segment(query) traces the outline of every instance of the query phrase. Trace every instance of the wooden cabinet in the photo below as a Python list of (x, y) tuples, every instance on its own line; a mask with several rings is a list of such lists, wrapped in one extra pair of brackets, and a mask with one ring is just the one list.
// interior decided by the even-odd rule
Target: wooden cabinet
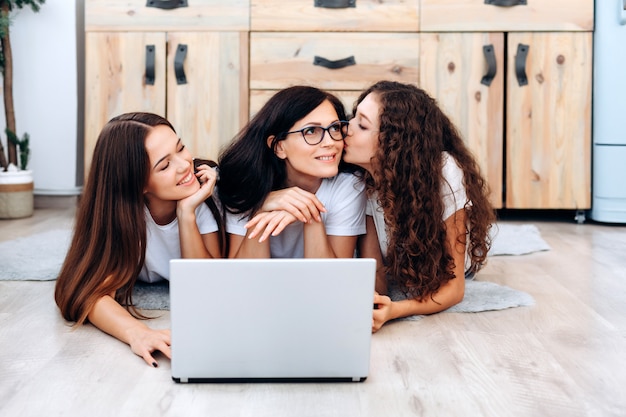
[[(85, 4), (86, 47), (85, 94), (85, 166), (88, 171), (97, 135), (103, 126), (112, 116), (129, 111), (151, 111), (169, 119), (193, 155), (216, 159), (221, 146), (231, 140), (248, 118), (248, 55), (249, 1), (231, 0), (226, 4), (219, 0), (195, 0), (185, 7), (166, 9), (147, 6), (146, 0), (90, 0)], [(155, 0), (151, 3), (172, 4), (169, 0)]]
[[(233, 138), (243, 124), (278, 90), (293, 84), (316, 85), (340, 96), (349, 114), (360, 91), (379, 80), (385, 79), (418, 85), (434, 96), (460, 130), (489, 183), (494, 207), (518, 209), (588, 209), (591, 204), (591, 111), (593, 0), (264, 0), (90, 0), (86, 2), (86, 167), (99, 130), (112, 115), (131, 110), (150, 110), (168, 117), (195, 154), (216, 158), (221, 146)], [(148, 5), (188, 3), (185, 7), (163, 10)], [(184, 61), (176, 58), (180, 45), (184, 45)], [(187, 83), (177, 82), (182, 67)], [(148, 55), (155, 64), (147, 71)]]
[(524, 31), (592, 31), (594, 23), (594, 0), (421, 0), (421, 31), (428, 32), (447, 32), (490, 31), (501, 32)]
[[(422, 33), (420, 48), (420, 86), (435, 98), (460, 131), (464, 140), (475, 156), (490, 187), (492, 204), (498, 208), (502, 207), (504, 138), (503, 132), (504, 92), (504, 71), (502, 71), (504, 60), (504, 33)], [(501, 70), (495, 72), (488, 86), (482, 82), (486, 74), (484, 48), (489, 48), (488, 52), (493, 60), (493, 65)]]
[[(480, 2), (445, 0), (421, 0), (420, 85), (435, 97), (460, 129), (479, 162), (492, 190), (492, 201), (496, 208), (527, 209), (589, 209), (591, 204), (591, 109), (593, 0), (545, 0), (512, 7), (499, 7)], [(445, 19), (440, 15), (445, 10)]]
[(592, 34), (588, 32), (521, 32), (508, 34), (508, 50), (517, 52), (521, 48), (527, 48), (526, 68), (527, 84), (521, 85), (516, 72), (518, 56), (508, 53), (506, 92), (506, 208), (530, 208), (589, 209), (591, 205), (591, 130)]
[[(251, 114), (255, 113), (273, 93), (285, 87), (298, 84), (312, 85), (331, 91), (340, 97), (350, 113), (356, 99), (361, 91), (378, 80), (387, 79), (416, 84), (418, 80), (419, 36), (419, 0), (391, 0), (384, 2), (373, 0), (292, 0), (287, 2), (280, 0), (251, 0), (250, 73)], [(331, 4), (338, 7), (327, 7)]]
[(276, 0), (251, 0), (251, 31), (264, 31), (345, 32), (419, 32), (419, 0)]

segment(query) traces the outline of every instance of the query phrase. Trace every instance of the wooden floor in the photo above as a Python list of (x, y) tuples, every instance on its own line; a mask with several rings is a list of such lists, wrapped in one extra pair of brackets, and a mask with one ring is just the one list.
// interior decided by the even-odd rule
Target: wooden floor
[[(578, 224), (571, 218), (510, 218), (501, 221), (536, 224), (552, 250), (523, 256), (494, 256), (476, 279), (499, 283), (530, 293), (536, 300), (535, 306), (480, 313), (442, 313), (417, 321), (401, 321), (387, 325), (373, 336), (370, 376), (364, 383), (322, 384), (211, 384), (179, 385), (170, 380), (170, 361), (160, 357), (160, 368), (150, 368), (125, 345), (87, 325), (73, 332), (60, 317), (53, 301), (53, 282), (0, 281), (0, 416), (274, 416), (464, 416), (625, 416), (626, 408), (626, 227), (589, 222)], [(33, 218), (0, 222), (0, 240), (6, 240), (72, 223), (73, 209), (37, 209)], [(150, 322), (155, 328), (169, 328), (169, 313)]]

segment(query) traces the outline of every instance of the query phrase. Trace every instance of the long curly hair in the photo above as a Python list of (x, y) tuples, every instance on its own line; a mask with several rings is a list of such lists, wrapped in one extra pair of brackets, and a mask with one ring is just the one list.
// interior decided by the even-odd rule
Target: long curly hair
[(376, 194), (383, 211), (388, 233), (388, 246), (384, 268), (390, 284), (394, 284), (410, 296), (421, 301), (437, 292), (444, 284), (454, 278), (454, 262), (446, 243), (446, 228), (443, 217), (444, 209), (441, 192), (444, 181), (442, 171), (444, 151), (453, 157), (463, 172), (463, 181), (468, 199), (465, 203), (467, 236), (459, 236), (459, 242), (466, 241), (470, 264), (468, 272), (475, 273), (484, 266), (491, 243), (489, 230), (495, 218), (495, 212), (488, 198), (489, 190), (486, 181), (481, 175), (479, 166), (461, 138), (456, 128), (433, 99), (423, 90), (412, 85), (381, 80), (363, 92), (355, 104), (353, 114), (356, 114), (356, 107), (368, 94), (373, 93), (379, 105), (379, 142), (372, 164), (372, 175), (368, 171), (363, 173), (369, 195)]

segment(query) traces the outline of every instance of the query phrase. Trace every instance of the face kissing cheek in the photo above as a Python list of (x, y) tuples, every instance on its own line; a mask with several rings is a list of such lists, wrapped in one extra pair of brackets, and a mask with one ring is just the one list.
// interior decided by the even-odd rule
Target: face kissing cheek
[(372, 93), (365, 97), (363, 101), (357, 106), (357, 110), (355, 116), (350, 122), (349, 134), (347, 135), (345, 140), (344, 159), (346, 162), (358, 165), (366, 169), (371, 168), (371, 161), (376, 153), (378, 144), (379, 124), (379, 113), (380, 107), (376, 99), (376, 95)]

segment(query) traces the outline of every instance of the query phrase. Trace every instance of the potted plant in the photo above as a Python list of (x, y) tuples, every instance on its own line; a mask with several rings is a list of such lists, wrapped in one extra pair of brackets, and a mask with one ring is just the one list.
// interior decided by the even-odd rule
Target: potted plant
[(15, 111), (13, 97), (13, 60), (10, 37), (11, 13), (16, 7), (20, 9), (29, 5), (34, 12), (38, 12), (41, 4), (46, 0), (0, 0), (0, 69), (3, 79), (3, 93), (6, 127), (5, 131), (7, 139), (7, 154), (0, 140), (0, 218), (14, 218), (27, 217), (33, 214), (34, 205), (33, 196), (34, 185), (32, 171), (27, 169), (29, 153), (29, 136), (26, 132), (20, 139), (16, 133)]

